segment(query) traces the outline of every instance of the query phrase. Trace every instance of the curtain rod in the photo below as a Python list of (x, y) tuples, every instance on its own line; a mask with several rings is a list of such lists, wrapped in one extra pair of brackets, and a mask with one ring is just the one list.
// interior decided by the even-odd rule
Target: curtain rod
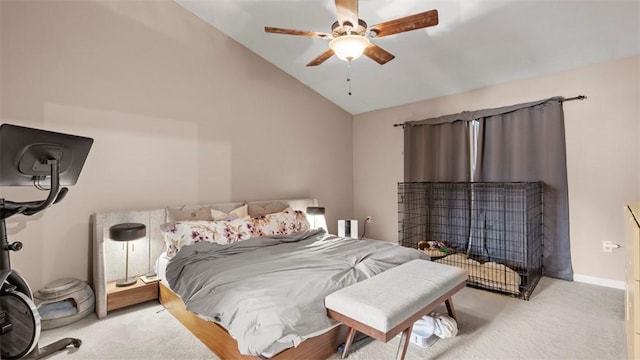
[[(568, 98), (564, 98), (560, 101), (563, 102), (577, 100), (583, 100), (587, 99), (587, 96), (583, 95), (579, 95), (574, 97)], [(404, 123), (397, 123), (392, 125), (394, 126), (392, 127), (401, 127), (405, 128), (403, 127), (409, 124)]]
[(587, 96), (583, 95), (579, 95), (574, 97), (569, 98), (565, 98), (560, 101), (562, 102), (577, 100), (582, 100), (587, 99)]

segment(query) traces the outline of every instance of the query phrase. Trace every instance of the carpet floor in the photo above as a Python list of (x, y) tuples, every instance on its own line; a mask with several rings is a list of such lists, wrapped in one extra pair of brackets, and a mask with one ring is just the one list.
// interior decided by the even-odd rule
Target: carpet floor
[[(427, 349), (410, 343), (406, 359), (582, 359), (626, 359), (626, 344), (624, 318), (624, 291), (580, 283), (543, 278), (537, 286), (529, 302), (486, 291), (466, 287), (453, 298), (458, 318), (459, 334), (452, 338), (439, 340)], [(99, 320), (93, 315), (67, 326), (42, 332), (39, 344), (44, 346), (64, 337), (74, 337), (83, 340), (79, 349), (70, 348), (51, 356), (52, 359), (219, 359), (156, 302), (148, 302), (112, 312), (105, 319)], [(367, 338), (354, 344), (348, 359), (356, 360), (395, 359), (399, 338), (384, 344)], [(335, 354), (330, 360), (340, 359), (340, 354)], [(447, 313), (443, 306), (438, 312)]]

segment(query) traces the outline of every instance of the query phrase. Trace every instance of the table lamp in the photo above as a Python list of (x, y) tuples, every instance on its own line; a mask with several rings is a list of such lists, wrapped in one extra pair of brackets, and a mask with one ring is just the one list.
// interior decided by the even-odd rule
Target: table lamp
[(109, 230), (109, 238), (114, 241), (126, 242), (125, 276), (125, 278), (117, 281), (115, 286), (122, 287), (131, 286), (137, 282), (136, 278), (129, 279), (128, 273), (129, 253), (129, 241), (141, 239), (146, 236), (146, 227), (144, 224), (136, 223), (122, 223), (111, 226)]
[(323, 207), (317, 207), (313, 206), (315, 207), (307, 207), (306, 210), (307, 215), (309, 215), (313, 221), (313, 225), (312, 226), (314, 229), (318, 227), (320, 227), (326, 230), (327, 230), (325, 215), (325, 208)]

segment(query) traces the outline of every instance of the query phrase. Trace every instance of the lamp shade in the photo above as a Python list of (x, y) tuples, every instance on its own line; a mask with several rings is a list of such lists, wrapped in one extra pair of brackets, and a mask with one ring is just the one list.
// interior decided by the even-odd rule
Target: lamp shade
[(330, 42), (329, 46), (334, 52), (336, 56), (343, 60), (348, 61), (354, 60), (361, 56), (366, 48), (370, 45), (369, 39), (364, 36), (358, 35), (344, 35), (339, 37), (335, 38)]
[(309, 215), (324, 215), (325, 213), (325, 208), (323, 207), (307, 207), (306, 209), (306, 213)]
[(116, 241), (128, 241), (140, 239), (146, 237), (146, 227), (144, 224), (136, 223), (123, 223), (114, 225), (109, 228), (109, 239)]

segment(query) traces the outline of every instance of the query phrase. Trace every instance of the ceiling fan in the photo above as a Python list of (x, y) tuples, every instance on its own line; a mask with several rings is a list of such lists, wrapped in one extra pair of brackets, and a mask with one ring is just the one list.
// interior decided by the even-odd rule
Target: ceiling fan
[(270, 33), (304, 36), (326, 39), (331, 39), (327, 50), (307, 64), (307, 66), (318, 66), (335, 54), (344, 61), (352, 61), (363, 54), (382, 65), (396, 57), (392, 54), (370, 42), (369, 38), (377, 38), (437, 25), (438, 21), (438, 10), (432, 10), (381, 23), (367, 28), (367, 23), (358, 17), (358, 0), (335, 0), (338, 21), (334, 22), (331, 27), (331, 33), (325, 33), (269, 27), (265, 27), (265, 32)]

